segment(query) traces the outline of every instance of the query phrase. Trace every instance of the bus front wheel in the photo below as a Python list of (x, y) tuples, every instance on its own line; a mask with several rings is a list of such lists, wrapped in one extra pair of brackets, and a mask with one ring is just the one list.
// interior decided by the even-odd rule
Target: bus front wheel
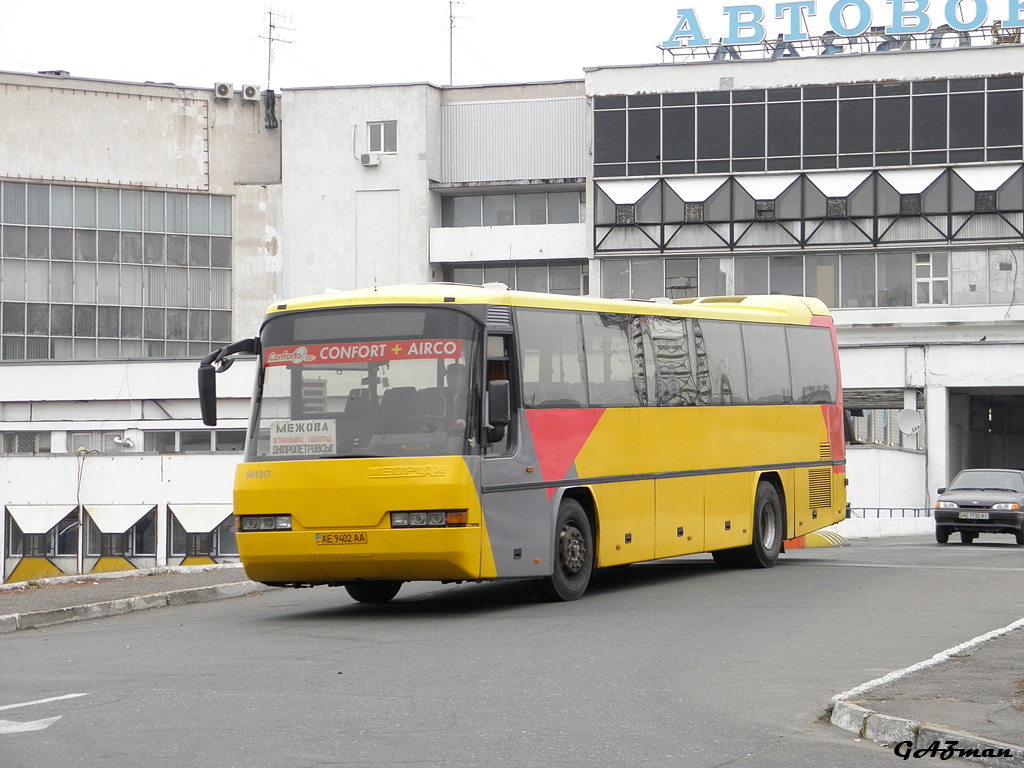
[(388, 602), (397, 595), (402, 585), (402, 581), (360, 581), (345, 584), (345, 589), (352, 598), (360, 603), (379, 604)]
[(757, 487), (753, 518), (752, 544), (736, 551), (741, 565), (751, 568), (768, 568), (773, 566), (777, 560), (781, 551), (784, 530), (781, 504), (775, 487), (767, 481), (760, 481)]
[(550, 601), (571, 601), (580, 598), (586, 590), (592, 575), (594, 558), (593, 535), (587, 514), (580, 503), (572, 499), (564, 499), (560, 505), (555, 531), (553, 574), (539, 584), (543, 594)]

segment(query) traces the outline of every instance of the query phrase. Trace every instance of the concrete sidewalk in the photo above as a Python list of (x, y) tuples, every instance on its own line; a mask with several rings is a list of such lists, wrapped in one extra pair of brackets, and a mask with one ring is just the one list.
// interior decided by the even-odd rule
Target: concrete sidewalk
[(23, 629), (40, 628), (68, 622), (116, 615), (149, 608), (207, 601), (266, 591), (269, 587), (248, 580), (239, 564), (159, 568), (141, 571), (50, 578), (34, 582), (0, 585), (0, 634)]
[(834, 697), (830, 705), (830, 719), (835, 726), (891, 746), (902, 745), (896, 754), (904, 758), (930, 756), (937, 743), (937, 756), (945, 759), (962, 757), (989, 765), (1024, 768), (1024, 695), (1024, 619), (959, 645), (903, 670), (899, 670)]
[[(937, 744), (936, 756), (942, 758), (944, 749), (975, 750), (974, 760), (988, 765), (1024, 768), (1024, 680), (1024, 618), (1004, 628), (974, 639), (909, 668), (895, 672), (834, 697), (828, 709), (832, 724), (852, 733), (890, 745), (909, 755)], [(239, 565), (157, 568), (150, 571), (48, 579), (26, 584), (0, 585), (0, 634), (81, 620), (117, 615), (137, 610), (243, 596), (272, 589), (247, 579)], [(952, 757), (964, 756), (960, 751), (945, 753)]]

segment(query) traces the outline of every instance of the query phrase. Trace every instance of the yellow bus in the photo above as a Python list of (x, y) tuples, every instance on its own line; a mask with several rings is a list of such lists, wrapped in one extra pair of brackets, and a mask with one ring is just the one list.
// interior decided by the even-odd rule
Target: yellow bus
[(772, 567), (787, 541), (844, 519), (846, 487), (843, 421), (836, 336), (825, 304), (810, 298), (759, 296), (637, 301), (518, 292), (499, 285), (473, 286), (440, 283), (342, 292), (281, 302), (270, 307), (258, 337), (234, 343), (203, 358), (198, 374), (204, 423), (216, 426), (216, 375), (239, 353), (258, 355), (259, 365), (244, 458), (235, 476), (234, 509), (239, 554), (249, 578), (275, 586), (343, 585), (357, 602), (387, 602), (408, 581), (474, 582), (501, 579), (534, 580), (549, 600), (579, 599), (597, 568), (710, 552), (722, 567)]

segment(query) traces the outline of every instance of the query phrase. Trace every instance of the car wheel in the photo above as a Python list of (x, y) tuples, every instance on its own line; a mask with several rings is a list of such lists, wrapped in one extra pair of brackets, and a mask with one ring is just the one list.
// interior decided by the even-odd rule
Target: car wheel
[(960, 539), (962, 544), (967, 545), (973, 543), (976, 538), (978, 534), (976, 532), (962, 531), (960, 533)]
[(1024, 546), (1024, 522), (1022, 522), (1021, 528), (1015, 531), (1016, 544), (1019, 546)]
[(947, 527), (940, 526), (936, 526), (935, 531), (935, 537), (938, 544), (945, 544), (949, 541), (950, 531)]

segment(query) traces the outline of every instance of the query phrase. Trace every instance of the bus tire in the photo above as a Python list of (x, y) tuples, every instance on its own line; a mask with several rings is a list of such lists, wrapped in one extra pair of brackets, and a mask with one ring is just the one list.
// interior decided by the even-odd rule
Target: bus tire
[(397, 595), (402, 585), (402, 581), (359, 581), (346, 583), (345, 588), (349, 595), (359, 603), (380, 604), (388, 602)]
[(593, 573), (594, 554), (593, 535), (589, 519), (582, 505), (573, 499), (563, 499), (560, 505), (555, 530), (553, 574), (539, 584), (543, 596), (550, 601), (572, 601), (578, 599), (584, 594)]
[(770, 568), (776, 563), (782, 548), (784, 529), (781, 504), (775, 487), (767, 481), (759, 481), (756, 492), (753, 519), (753, 533), (751, 545), (736, 550), (741, 565), (750, 568)]

